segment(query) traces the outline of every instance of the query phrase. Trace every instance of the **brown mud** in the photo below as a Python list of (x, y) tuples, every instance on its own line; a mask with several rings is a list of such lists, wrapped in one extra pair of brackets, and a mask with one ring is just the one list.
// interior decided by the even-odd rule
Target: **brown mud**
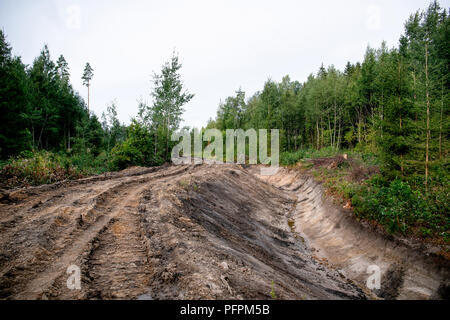
[[(416, 299), (439, 298), (447, 294), (448, 265), (422, 250), (388, 239), (374, 232), (366, 230), (344, 213), (323, 201), (320, 185), (283, 168), (273, 177), (260, 177), (258, 167), (245, 168), (238, 165), (193, 165), (189, 166), (165, 166), (154, 168), (136, 168), (89, 178), (15, 190), (2, 195), (0, 207), (0, 299), (272, 299), (274, 295), (279, 299), (338, 299), (397, 298)], [(370, 263), (379, 265), (382, 272), (381, 289), (372, 292), (365, 287), (366, 268)], [(81, 271), (81, 290), (67, 289), (67, 267), (77, 265)]]

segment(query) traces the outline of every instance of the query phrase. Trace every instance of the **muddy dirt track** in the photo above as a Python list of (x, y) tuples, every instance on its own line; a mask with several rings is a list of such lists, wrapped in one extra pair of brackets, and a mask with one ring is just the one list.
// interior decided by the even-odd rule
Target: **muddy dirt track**
[[(131, 168), (121, 172), (43, 186), (17, 190), (3, 197), (0, 207), (0, 298), (5, 299), (273, 299), (337, 299), (398, 298), (413, 299), (444, 298), (448, 293), (448, 263), (440, 259), (430, 250), (396, 242), (357, 225), (348, 215), (323, 201), (320, 185), (283, 168), (274, 177), (260, 177), (258, 167), (245, 168), (238, 165), (192, 165), (188, 166), (165, 166), (154, 168)], [(365, 287), (366, 269), (369, 264), (379, 265), (382, 272), (382, 288), (372, 292)], [(67, 267), (77, 265), (81, 271), (81, 290), (67, 289)]]

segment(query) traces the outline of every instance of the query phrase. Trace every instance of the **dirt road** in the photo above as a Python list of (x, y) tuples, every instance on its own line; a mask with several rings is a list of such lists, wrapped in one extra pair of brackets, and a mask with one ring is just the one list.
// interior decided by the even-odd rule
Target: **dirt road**
[[(308, 197), (308, 191), (296, 186), (303, 179), (285, 170), (270, 179), (259, 178), (256, 168), (246, 168), (236, 165), (193, 165), (189, 166), (165, 166), (154, 168), (133, 168), (120, 172), (50, 185), (17, 190), (4, 197), (0, 206), (0, 298), (7, 299), (301, 299), (423, 298), (436, 297), (445, 292), (448, 267), (433, 261), (419, 266), (420, 282), (414, 284), (415, 290), (408, 291), (405, 280), (416, 274), (411, 268), (405, 270), (393, 294), (385, 290), (371, 292), (363, 284), (368, 275), (363, 268), (368, 262), (361, 257), (371, 256), (366, 252), (358, 254), (357, 249), (346, 250), (345, 242), (340, 247), (341, 260), (328, 252), (323, 229), (312, 232), (303, 211), (313, 212), (322, 219), (324, 228), (338, 229), (332, 217), (327, 225), (326, 210), (316, 211), (317, 192)], [(413, 257), (399, 249), (385, 250), (381, 253), (378, 261), (382, 266), (384, 277), (392, 278), (390, 268), (397, 253), (402, 257)], [(81, 289), (70, 290), (67, 286), (67, 268), (73, 264), (81, 269)], [(348, 237), (355, 230), (344, 227), (343, 241), (350, 241)], [(349, 261), (360, 257), (359, 270), (352, 269)], [(300, 206), (307, 199), (311, 208)], [(393, 258), (389, 262), (388, 251)], [(412, 296), (409, 292), (421, 293)]]

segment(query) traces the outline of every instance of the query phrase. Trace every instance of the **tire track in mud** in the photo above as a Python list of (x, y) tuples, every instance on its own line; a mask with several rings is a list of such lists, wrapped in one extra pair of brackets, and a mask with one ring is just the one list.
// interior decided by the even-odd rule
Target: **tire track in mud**
[[(2, 244), (16, 245), (15, 251), (2, 246), (1, 255), (10, 255), (1, 261), (0, 298), (19, 299), (113, 299), (147, 297), (162, 299), (185, 298), (189, 299), (208, 298), (230, 299), (253, 298), (269, 299), (274, 285), (278, 296), (285, 299), (320, 298), (364, 298), (360, 291), (332, 271), (325, 269), (312, 260), (306, 248), (290, 235), (285, 214), (290, 211), (293, 201), (279, 190), (260, 182), (239, 166), (173, 166), (142, 174), (122, 175), (118, 177), (76, 182), (65, 188), (45, 187), (45, 201), (34, 195), (22, 201), (11, 214), (16, 223), (1, 238)], [(66, 288), (67, 267), (72, 264), (81, 267), (81, 290), (70, 290)], [(5, 216), (10, 206), (0, 207), (1, 218)], [(43, 201), (36, 207), (32, 204), (36, 201)]]
[[(6, 203), (11, 205), (0, 204), (0, 232), (3, 236), (0, 239), (0, 246), (4, 248), (8, 245), (12, 250), (20, 243), (34, 240), (27, 237), (34, 237), (36, 229), (48, 228), (51, 234), (53, 229), (46, 226), (64, 223), (66, 220), (70, 220), (73, 212), (78, 213), (86, 210), (83, 206), (92, 206), (96, 199), (102, 192), (120, 184), (122, 180), (131, 177), (152, 173), (165, 167), (163, 166), (136, 170), (127, 170), (117, 173), (109, 173), (97, 176), (85, 178), (77, 180), (59, 182), (51, 185), (44, 185), (17, 190), (9, 192)], [(0, 267), (4, 259), (14, 255), (10, 254), (5, 257), (0, 255)], [(39, 241), (45, 245), (47, 239), (42, 235), (40, 236), (44, 238)], [(3, 240), (12, 240), (9, 244)], [(0, 268), (0, 275), (4, 273)]]
[(261, 182), (238, 166), (205, 166), (201, 172), (178, 177), (168, 189), (158, 184), (153, 186), (151, 194), (143, 203), (147, 212), (144, 216), (143, 226), (152, 249), (150, 258), (153, 268), (146, 298), (161, 299), (270, 299), (272, 287), (280, 299), (357, 299), (364, 298), (364, 294), (356, 287), (332, 270), (328, 270), (314, 261), (302, 243), (291, 236), (285, 215), (290, 210), (294, 200), (285, 196), (278, 190)]
[[(102, 179), (92, 179), (95, 183), (100, 182), (101, 186), (97, 188), (97, 193), (92, 197), (92, 191), (97, 185), (85, 186), (85, 192), (77, 192), (82, 197), (69, 196), (71, 203), (67, 208), (71, 211), (70, 216), (64, 217), (65, 211), (59, 212), (65, 205), (61, 203), (65, 199), (59, 199), (47, 210), (43, 210), (32, 218), (30, 225), (24, 221), (12, 230), (14, 237), (1, 237), (7, 239), (9, 246), (2, 243), (0, 293), (2, 298), (33, 299), (52, 296), (52, 289), (45, 293), (46, 289), (52, 286), (57, 278), (65, 274), (67, 266), (81, 262), (80, 258), (101, 230), (108, 226), (113, 218), (121, 213), (127, 204), (127, 199), (135, 197), (134, 191), (144, 187), (150, 181), (185, 171), (187, 167), (181, 168), (173, 167), (160, 174), (154, 170), (145, 169), (142, 177), (136, 178), (138, 174), (122, 177), (116, 182), (106, 182)], [(21, 213), (20, 218), (35, 208), (28, 205), (25, 213)], [(69, 195), (71, 190), (66, 189), (63, 191), (57, 190), (56, 194), (64, 193)], [(7, 250), (12, 246), (16, 246), (15, 250)], [(90, 203), (87, 210), (82, 206)], [(79, 183), (73, 183), (76, 187)], [(130, 195), (124, 197), (124, 193)]]
[[(290, 174), (274, 176), (274, 181), (262, 181), (254, 171), (257, 167), (248, 168), (237, 165), (185, 165), (154, 168), (137, 168), (117, 173), (47, 186), (15, 191), (10, 198), (17, 197), (15, 203), (0, 204), (0, 299), (130, 299), (134, 298), (171, 299), (271, 299), (273, 289), (278, 299), (363, 299), (369, 296), (345, 274), (319, 259), (310, 244), (311, 237), (303, 237), (307, 221), (299, 220), (304, 210), (315, 214), (310, 219), (320, 219), (321, 233), (327, 234), (329, 226), (320, 214), (321, 204), (312, 200), (317, 199), (317, 191), (309, 186), (306, 181)], [(81, 267), (81, 290), (69, 290), (66, 285), (67, 278), (66, 269), (72, 264)], [(399, 277), (394, 269), (390, 277)]]
[[(83, 279), (87, 286), (83, 298), (94, 299), (127, 299), (134, 298), (146, 292), (150, 278), (151, 268), (149, 257), (150, 248), (142, 230), (141, 221), (141, 214), (146, 211), (141, 205), (141, 199), (144, 191), (149, 191), (155, 183), (164, 184), (172, 177), (181, 174), (191, 168), (185, 166), (180, 169), (175, 167), (165, 173), (151, 179), (152, 184), (146, 184), (131, 191), (130, 197), (125, 199), (121, 209), (121, 213), (112, 217), (107, 225), (102, 229), (91, 243), (91, 249), (82, 263)], [(130, 193), (127, 189), (125, 195)]]
[[(101, 175), (75, 180), (58, 182), (50, 185), (43, 185), (39, 186), (10, 191), (7, 195), (8, 200), (3, 202), (7, 204), (13, 203), (13, 208), (9, 209), (14, 213), (22, 211), (27, 211), (27, 215), (15, 214), (0, 214), (0, 231), (10, 231), (17, 225), (26, 219), (33, 220), (33, 218), (39, 219), (42, 214), (47, 212), (41, 209), (53, 206), (58, 203), (67, 202), (67, 197), (79, 202), (82, 197), (95, 198), (99, 192), (91, 194), (96, 190), (91, 188), (96, 186), (100, 192), (120, 183), (120, 180), (129, 177), (135, 177), (141, 175), (149, 174), (164, 168), (164, 166), (160, 167), (155, 167), (138, 170), (130, 170), (127, 174), (127, 170), (117, 173), (108, 173)], [(100, 186), (95, 183), (101, 182)], [(90, 183), (90, 188), (86, 188)]]

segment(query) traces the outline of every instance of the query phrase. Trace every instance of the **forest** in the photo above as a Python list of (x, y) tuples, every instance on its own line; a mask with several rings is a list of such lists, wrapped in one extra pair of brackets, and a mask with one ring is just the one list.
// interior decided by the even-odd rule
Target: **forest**
[(240, 90), (220, 104), (216, 119), (210, 121), (207, 127), (216, 127), (222, 130), (240, 128), (277, 128), (281, 130), (281, 143), (284, 151), (294, 151), (307, 148), (356, 149), (380, 154), (391, 176), (404, 176), (416, 173), (429, 175), (431, 167), (444, 167), (448, 154), (449, 116), (448, 112), (449, 64), (449, 22), (446, 10), (441, 10), (438, 4), (434, 1), (425, 13), (417, 12), (405, 23), (405, 34), (401, 36), (398, 48), (388, 48), (384, 42), (379, 49), (368, 47), (362, 63), (348, 63), (343, 71), (338, 70), (332, 65), (326, 68), (322, 65), (316, 74), (311, 74), (305, 83), (293, 81), (286, 75), (279, 84), (270, 79), (264, 84), (264, 88), (247, 99), (244, 92)]
[[(412, 233), (449, 242), (449, 126), (450, 122), (449, 103), (450, 24), (447, 10), (434, 0), (424, 12), (420, 10), (409, 16), (397, 47), (390, 48), (383, 42), (379, 48), (368, 47), (362, 62), (348, 62), (344, 70), (323, 65), (303, 83), (286, 76), (279, 83), (269, 78), (261, 90), (250, 96), (240, 89), (220, 103), (215, 120), (211, 119), (205, 128), (230, 129), (280, 129), (281, 163), (287, 166), (293, 165), (305, 158), (322, 157), (345, 153), (361, 158), (364, 163), (379, 166), (379, 172), (358, 183), (342, 185), (341, 194), (350, 200), (357, 216), (380, 222), (393, 232)], [(13, 56), (5, 32), (0, 31), (0, 122), (1, 188), (40, 184), (124, 169), (130, 166), (155, 166), (170, 161), (170, 151), (174, 144), (170, 139), (171, 134), (180, 129), (184, 107), (194, 96), (184, 88), (180, 73), (181, 64), (176, 53), (162, 67), (160, 73), (153, 73), (151, 92), (152, 103), (139, 102), (137, 116), (127, 126), (118, 120), (116, 102), (112, 101), (100, 117), (94, 114), (70, 83), (70, 69), (63, 55), (54, 62), (46, 45), (30, 66), (24, 64), (19, 57)], [(88, 91), (95, 71), (87, 62), (83, 80)]]
[(171, 133), (179, 127), (183, 110), (182, 106), (194, 96), (184, 90), (178, 71), (181, 67), (176, 54), (163, 66), (160, 74), (154, 74), (152, 82), (154, 86), (151, 95), (155, 102), (150, 106), (143, 102), (139, 102), (139, 113), (129, 126), (122, 124), (117, 117), (117, 102), (113, 100), (99, 118), (95, 113), (89, 110), (89, 91), (94, 73), (93, 68), (87, 62), (82, 79), (88, 91), (88, 100), (87, 104), (73, 88), (70, 82), (69, 66), (62, 54), (54, 63), (46, 44), (31, 66), (24, 65), (19, 57), (13, 57), (4, 32), (0, 30), (1, 66), (0, 102), (1, 106), (0, 153), (3, 166), (2, 176), (4, 185), (12, 185), (25, 182), (32, 184), (47, 183), (67, 176), (78, 176), (122, 169), (132, 165), (152, 166), (161, 164), (170, 160), (170, 148), (174, 145), (169, 139)]
[(380, 222), (393, 231), (411, 231), (409, 226), (415, 226), (421, 235), (430, 235), (436, 231), (448, 241), (449, 219), (449, 161), (448, 157), (450, 128), (449, 99), (450, 28), (448, 12), (435, 1), (424, 11), (418, 11), (411, 15), (404, 25), (404, 34), (400, 37), (398, 47), (389, 49), (385, 42), (378, 48), (368, 47), (362, 62), (347, 63), (343, 72), (332, 66), (322, 66), (303, 83), (293, 80), (287, 75), (279, 83), (268, 78), (262, 90), (247, 98), (241, 89), (220, 104), (216, 118), (210, 120), (207, 127), (220, 129), (255, 128), (280, 129), (281, 164), (292, 165), (305, 158), (328, 156), (346, 152), (354, 153), (368, 166), (373, 164), (380, 168), (380, 174), (374, 175), (363, 184), (349, 184), (346, 180), (334, 187), (342, 195), (350, 200), (357, 214)]

